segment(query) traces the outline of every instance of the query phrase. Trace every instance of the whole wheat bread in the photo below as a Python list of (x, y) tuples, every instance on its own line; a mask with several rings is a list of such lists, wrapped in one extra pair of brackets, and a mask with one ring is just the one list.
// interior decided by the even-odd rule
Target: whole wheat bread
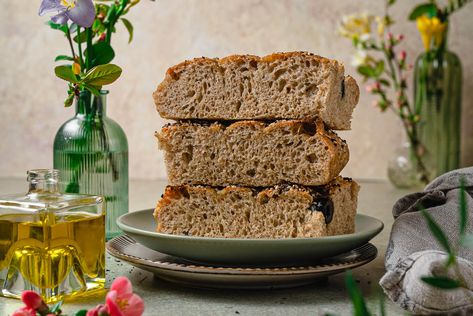
[(338, 177), (328, 185), (320, 187), (306, 187), (294, 185), (280, 185), (270, 188), (258, 189), (230, 186), (221, 189), (203, 186), (168, 186), (154, 213), (158, 232), (179, 235), (215, 237), (266, 238), (315, 237), (354, 233), (357, 202), (358, 185), (350, 179)]
[(330, 128), (343, 130), (350, 129), (350, 122), (353, 110), (358, 102), (359, 89), (354, 79), (344, 74), (344, 66), (339, 62), (304, 52), (272, 54), (261, 58), (249, 55), (234, 55), (221, 59), (199, 58), (181, 63), (168, 69), (165, 78), (153, 95), (157, 109), (162, 117), (172, 119), (241, 120), (266, 119), (314, 119), (319, 116)]
[(237, 185), (257, 187), (262, 186), (271, 186), (287, 182), (310, 186), (326, 184), (336, 177), (350, 159), (347, 144), (332, 131), (326, 129), (321, 121), (299, 121), (293, 120), (267, 123), (256, 121), (240, 121), (226, 125), (217, 122), (206, 124), (192, 122), (183, 122), (166, 125), (157, 135), (160, 148), (164, 150), (168, 177), (170, 185), (181, 185), (185, 184), (218, 186)]

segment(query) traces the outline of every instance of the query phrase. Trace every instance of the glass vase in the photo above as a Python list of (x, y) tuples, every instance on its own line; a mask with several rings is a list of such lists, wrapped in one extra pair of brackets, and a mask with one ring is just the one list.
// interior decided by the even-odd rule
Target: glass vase
[(390, 182), (396, 187), (402, 189), (407, 189), (420, 188), (426, 184), (424, 178), (425, 177), (431, 179), (431, 167), (423, 162), (430, 160), (426, 152), (420, 158), (422, 161), (422, 168), (419, 164), (418, 158), (414, 153), (413, 145), (409, 142), (405, 142), (400, 147), (395, 150), (394, 155), (388, 162), (388, 177)]
[(419, 139), (427, 152), (430, 160), (426, 163), (431, 166), (433, 178), (448, 171), (459, 168), (460, 164), (461, 105), (462, 71), (461, 63), (457, 55), (449, 51), (443, 45), (439, 48), (433, 48), (423, 53), (418, 57), (415, 65), (414, 80), (415, 105), (420, 117), (419, 128)]
[(98, 97), (87, 91), (82, 91), (75, 102), (76, 111), (75, 116), (63, 124), (59, 129), (55, 137), (54, 146), (54, 168), (59, 170), (61, 177), (61, 188), (62, 192), (100, 195), (105, 198), (106, 208), (106, 236), (107, 240), (119, 235), (121, 233), (115, 221), (119, 216), (128, 212), (128, 144), (126, 136), (122, 128), (106, 115), (106, 101), (107, 91), (101, 91)]

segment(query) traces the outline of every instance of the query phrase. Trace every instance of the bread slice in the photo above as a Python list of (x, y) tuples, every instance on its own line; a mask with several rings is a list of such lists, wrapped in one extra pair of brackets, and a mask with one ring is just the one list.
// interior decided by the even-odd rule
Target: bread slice
[(316, 237), (353, 233), (355, 228), (355, 217), (357, 205), (358, 184), (350, 179), (338, 177), (328, 185), (319, 187), (306, 187), (294, 185), (280, 185), (269, 188), (250, 188), (231, 186), (219, 189), (205, 186), (168, 186), (154, 213), (157, 224), (157, 231), (163, 233), (181, 235), (213, 237), (242, 238), (271, 238)]
[(168, 69), (164, 80), (153, 95), (157, 109), (162, 117), (170, 119), (243, 120), (266, 119), (314, 119), (319, 116), (330, 128), (342, 130), (350, 129), (350, 122), (353, 110), (359, 100), (359, 89), (354, 78), (344, 75), (344, 66), (339, 62), (304, 52), (293, 52), (291, 53), (278, 53), (263, 57), (247, 55), (235, 55), (220, 59), (198, 58), (191, 61), (186, 61)]
[(165, 160), (169, 182), (172, 186), (185, 184), (219, 186), (236, 185), (257, 187), (274, 185), (288, 182), (311, 186), (326, 184), (336, 177), (350, 159), (347, 144), (333, 132), (325, 129), (322, 121), (297, 121), (293, 120), (268, 123), (256, 121), (238, 121), (225, 126), (222, 122), (208, 124), (183, 122), (166, 125), (157, 136), (160, 148), (165, 151)]

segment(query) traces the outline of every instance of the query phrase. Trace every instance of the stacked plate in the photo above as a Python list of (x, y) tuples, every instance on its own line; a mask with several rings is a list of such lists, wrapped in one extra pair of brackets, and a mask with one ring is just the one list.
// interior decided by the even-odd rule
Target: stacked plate
[(139, 268), (152, 272), (159, 278), (189, 286), (220, 288), (256, 289), (290, 287), (313, 283), (319, 278), (334, 274), (363, 265), (373, 260), (377, 254), (377, 248), (368, 242), (383, 229), (383, 222), (361, 213), (356, 216), (356, 231), (352, 234), (313, 238), (253, 239), (229, 238), (211, 238), (164, 234), (156, 232), (156, 223), (152, 219), (153, 209), (127, 213), (118, 219), (118, 225), (127, 234), (108, 241), (107, 249), (111, 255)]

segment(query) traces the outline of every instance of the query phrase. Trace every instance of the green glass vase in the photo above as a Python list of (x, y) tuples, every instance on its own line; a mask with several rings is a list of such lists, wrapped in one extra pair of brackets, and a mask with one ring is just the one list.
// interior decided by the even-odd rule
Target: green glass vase
[(63, 192), (100, 195), (105, 198), (106, 206), (106, 236), (107, 240), (119, 235), (121, 233), (115, 221), (119, 216), (128, 212), (128, 144), (126, 136), (122, 128), (106, 115), (106, 101), (107, 91), (101, 91), (98, 97), (87, 91), (82, 91), (75, 102), (76, 111), (75, 116), (66, 122), (59, 128), (54, 141), (54, 168), (60, 170), (60, 187)]
[(434, 48), (421, 54), (417, 59), (415, 66), (414, 81), (415, 104), (420, 115), (419, 130), (419, 138), (424, 147), (430, 161), (426, 161), (426, 164), (432, 167), (431, 174), (435, 177), (451, 170), (459, 168), (460, 164), (461, 111), (462, 65), (456, 54), (447, 50), (443, 44), (440, 48)]

